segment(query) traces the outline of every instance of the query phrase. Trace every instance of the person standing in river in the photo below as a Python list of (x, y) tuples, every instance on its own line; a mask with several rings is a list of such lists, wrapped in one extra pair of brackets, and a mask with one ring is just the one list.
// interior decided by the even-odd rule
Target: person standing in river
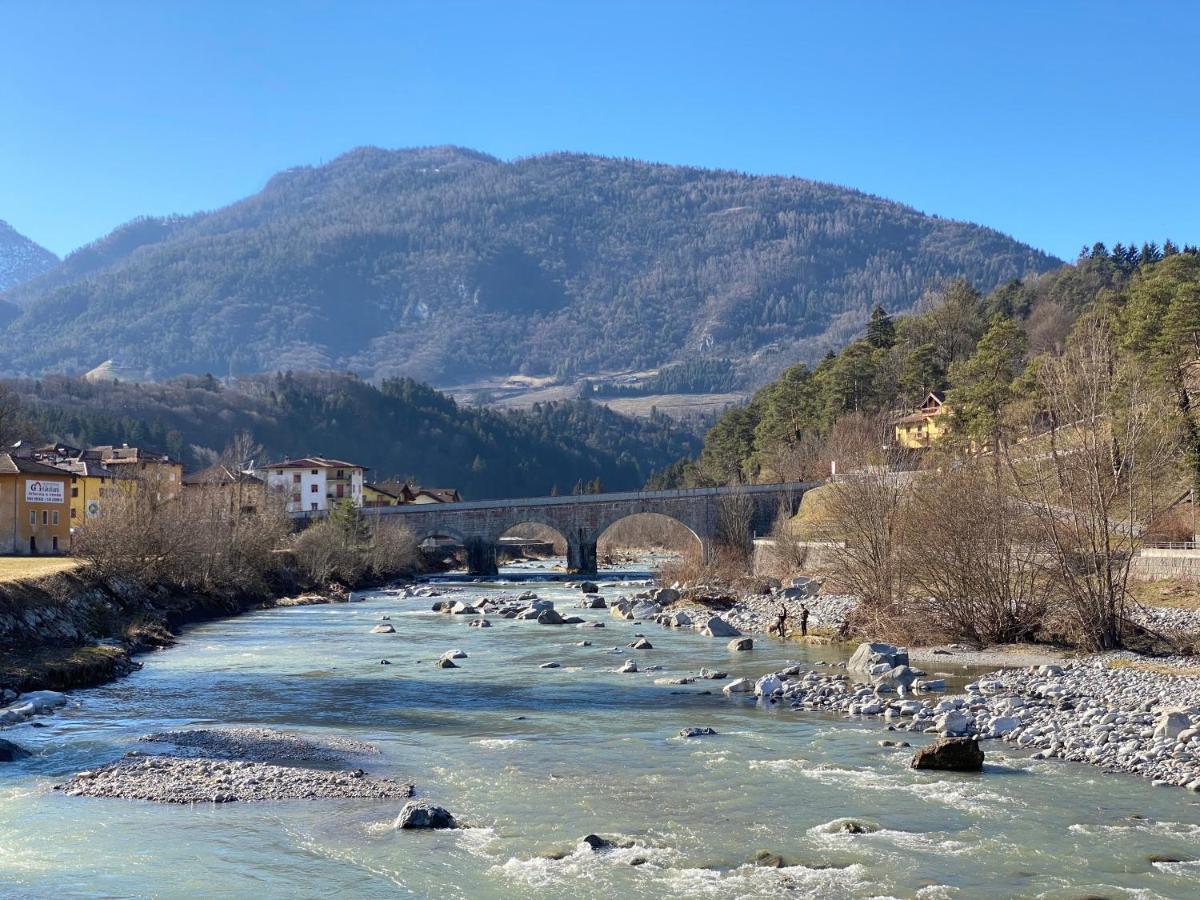
[(802, 636), (807, 636), (807, 631), (809, 614), (809, 610), (806, 605), (802, 605), (800, 616), (800, 627)]
[(787, 623), (788, 613), (785, 605), (781, 603), (777, 616), (777, 620), (774, 629), (778, 634), (781, 639), (786, 639), (787, 635)]

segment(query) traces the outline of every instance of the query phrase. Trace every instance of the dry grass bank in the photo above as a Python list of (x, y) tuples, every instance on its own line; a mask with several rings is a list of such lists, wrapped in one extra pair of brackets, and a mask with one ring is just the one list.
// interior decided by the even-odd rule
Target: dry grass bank
[(79, 566), (79, 561), (69, 557), (31, 557), (15, 556), (13, 557), (0, 557), (0, 582), (35, 579), (72, 570)]

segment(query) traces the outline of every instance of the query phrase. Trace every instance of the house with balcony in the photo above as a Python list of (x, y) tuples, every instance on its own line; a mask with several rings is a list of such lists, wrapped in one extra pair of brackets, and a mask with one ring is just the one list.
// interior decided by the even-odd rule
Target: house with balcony
[(918, 410), (894, 420), (893, 424), (896, 444), (904, 449), (922, 449), (930, 447), (948, 432), (951, 426), (950, 408), (945, 405), (945, 397), (939, 392), (929, 392)]
[(269, 492), (283, 496), (287, 512), (325, 512), (347, 499), (353, 506), (361, 508), (364, 503), (364, 481), (367, 468), (345, 461), (314, 456), (288, 459), (265, 466), (257, 473), (265, 482)]

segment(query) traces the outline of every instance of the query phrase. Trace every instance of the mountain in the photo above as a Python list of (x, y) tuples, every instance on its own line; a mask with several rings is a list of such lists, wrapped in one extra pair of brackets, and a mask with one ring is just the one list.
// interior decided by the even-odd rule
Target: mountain
[(86, 370), (114, 357), (154, 378), (189, 372), (239, 373), (324, 368), (350, 369), (372, 378), (410, 376), (445, 385), (509, 373), (573, 375), (654, 367), (698, 357), (729, 358), (758, 381), (796, 359), (813, 359), (858, 333), (876, 302), (895, 312), (907, 309), (927, 290), (960, 275), (985, 291), (1013, 278), (1054, 268), (1059, 261), (988, 228), (931, 216), (854, 190), (795, 178), (761, 176), (573, 154), (554, 154), (505, 162), (475, 151), (445, 147), (406, 150), (356, 149), (325, 165), (288, 170), (272, 178), (260, 193), (216, 211), (129, 223), (3, 297), (23, 310), (0, 334), (0, 365), (9, 375)]
[[(13, 288), (47, 271), (59, 263), (57, 256), (19, 233), (4, 221), (0, 219), (0, 292)], [(4, 313), (0, 309), (0, 324), (4, 324)]]
[(599, 478), (607, 490), (639, 489), (654, 470), (699, 450), (699, 438), (664, 417), (632, 420), (584, 400), (539, 405), (529, 410), (508, 412), (462, 406), (436, 390), (407, 379), (388, 379), (377, 387), (345, 373), (306, 373), (250, 376), (229, 387), (209, 376), (179, 378), (152, 385), (54, 376), (7, 383), (42, 438), (80, 446), (127, 443), (165, 449), (194, 469), (210, 464), (236, 433), (247, 430), (273, 458), (315, 454), (348, 459), (370, 467), (371, 480), (410, 476), (427, 485), (456, 487), (469, 499), (549, 494), (556, 486), (565, 494), (577, 483)]

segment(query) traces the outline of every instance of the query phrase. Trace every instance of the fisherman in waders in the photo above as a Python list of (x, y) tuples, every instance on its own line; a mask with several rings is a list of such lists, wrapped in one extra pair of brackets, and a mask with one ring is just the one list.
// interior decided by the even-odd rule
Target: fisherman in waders
[(809, 615), (809, 611), (806, 605), (802, 605), (800, 617), (800, 627), (802, 636), (807, 636), (807, 631)]

